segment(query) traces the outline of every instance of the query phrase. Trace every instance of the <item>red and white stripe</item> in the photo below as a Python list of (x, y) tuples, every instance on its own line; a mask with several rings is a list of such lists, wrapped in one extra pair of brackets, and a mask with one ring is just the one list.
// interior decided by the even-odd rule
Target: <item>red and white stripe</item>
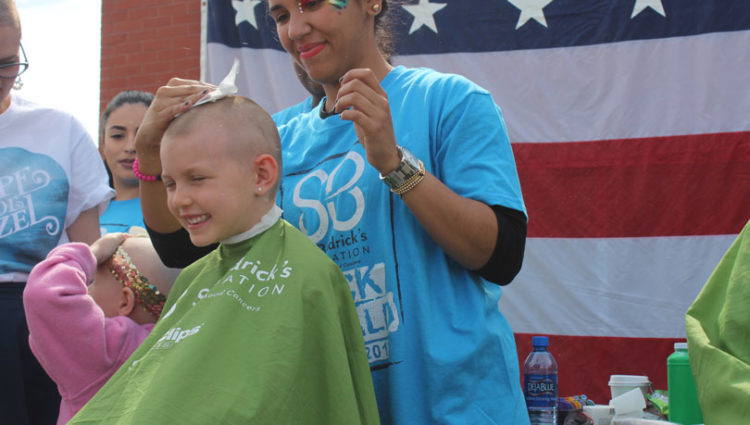
[[(393, 57), (396, 64), (431, 67), (440, 71), (461, 74), (489, 90), (503, 111), (508, 126), (530, 220), (524, 267), (514, 282), (506, 288), (499, 306), (516, 332), (520, 362), (530, 350), (530, 335), (551, 335), (551, 349), (560, 363), (560, 395), (584, 394), (604, 404), (609, 398), (607, 383), (610, 374), (648, 374), (656, 388), (666, 389), (666, 358), (672, 351), (673, 341), (685, 339), (684, 315), (717, 263), (750, 216), (750, 90), (750, 30), (665, 39), (630, 41), (589, 46), (500, 52), (404, 56)], [(301, 100), (307, 95), (297, 83), (287, 54), (271, 50), (232, 49), (221, 45), (206, 45), (205, 80), (217, 82), (228, 72), (235, 54), (241, 58), (240, 91), (273, 112)]]

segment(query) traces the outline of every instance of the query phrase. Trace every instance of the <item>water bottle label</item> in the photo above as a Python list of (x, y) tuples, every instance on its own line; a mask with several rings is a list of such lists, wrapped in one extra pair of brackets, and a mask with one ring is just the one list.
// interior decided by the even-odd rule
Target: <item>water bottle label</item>
[(524, 390), (527, 407), (534, 408), (538, 408), (555, 406), (557, 401), (557, 374), (541, 375), (529, 374), (524, 376)]

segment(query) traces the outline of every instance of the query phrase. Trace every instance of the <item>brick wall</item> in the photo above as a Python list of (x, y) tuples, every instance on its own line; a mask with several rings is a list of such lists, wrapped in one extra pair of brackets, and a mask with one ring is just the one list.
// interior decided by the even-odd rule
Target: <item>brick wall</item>
[(119, 92), (127, 89), (148, 91), (153, 93), (171, 78), (177, 76), (185, 78), (198, 79), (200, 75), (200, 54), (201, 2), (206, 0), (103, 0), (102, 5), (102, 28), (100, 102), (100, 110), (104, 109), (111, 98)]

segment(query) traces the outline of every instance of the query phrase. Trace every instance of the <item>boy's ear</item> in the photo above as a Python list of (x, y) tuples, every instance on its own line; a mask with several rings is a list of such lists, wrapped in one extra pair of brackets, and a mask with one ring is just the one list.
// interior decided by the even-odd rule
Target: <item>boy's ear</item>
[(255, 170), (255, 182), (253, 191), (259, 195), (266, 195), (274, 186), (278, 177), (278, 163), (271, 154), (259, 154), (253, 162)]
[(118, 315), (125, 316), (129, 316), (133, 310), (136, 303), (135, 296), (131, 288), (127, 287), (123, 287), (121, 292), (121, 296), (120, 301), (118, 307)]

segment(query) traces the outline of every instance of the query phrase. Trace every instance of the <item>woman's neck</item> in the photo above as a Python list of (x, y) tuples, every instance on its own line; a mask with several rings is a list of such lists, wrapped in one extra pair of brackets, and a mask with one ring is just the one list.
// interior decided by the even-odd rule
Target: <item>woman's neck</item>
[(116, 182), (114, 183), (116, 194), (114, 200), (121, 201), (130, 200), (139, 197), (139, 186), (137, 185), (134, 186), (130, 185), (119, 184)]

